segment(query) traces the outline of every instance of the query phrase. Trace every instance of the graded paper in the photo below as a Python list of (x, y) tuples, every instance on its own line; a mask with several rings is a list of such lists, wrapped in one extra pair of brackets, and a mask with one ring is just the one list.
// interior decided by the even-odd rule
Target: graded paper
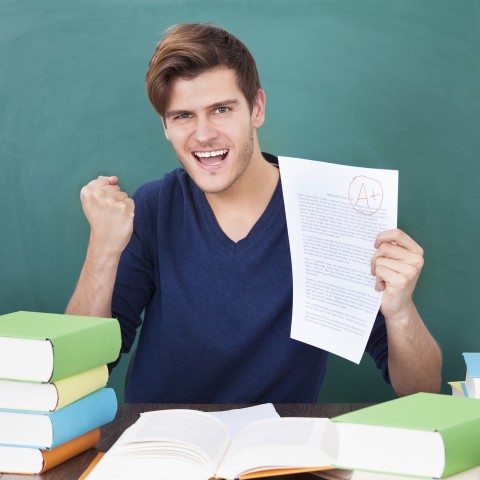
[(285, 207), (292, 263), (293, 285), (293, 306), (291, 338), (301, 341), (343, 357), (356, 363), (360, 362), (381, 302), (381, 293), (375, 291), (375, 280), (371, 273), (371, 259), (375, 251), (374, 242), (379, 232), (397, 227), (398, 187), (398, 171), (355, 167), (287, 157), (279, 157), (279, 163)]

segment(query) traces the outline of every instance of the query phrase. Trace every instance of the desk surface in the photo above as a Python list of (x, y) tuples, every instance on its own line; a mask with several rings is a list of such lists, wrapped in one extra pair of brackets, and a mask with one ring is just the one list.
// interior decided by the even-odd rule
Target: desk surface
[[(111, 447), (125, 429), (131, 425), (138, 419), (141, 412), (174, 408), (186, 408), (207, 411), (218, 411), (244, 407), (250, 405), (218, 405), (196, 404), (120, 404), (115, 420), (109, 424), (101, 428), (101, 438), (95, 449), (91, 449), (60, 465), (42, 475), (34, 477), (18, 475), (0, 474), (0, 480), (16, 480), (32, 478), (47, 480), (77, 480), (99, 451), (105, 452)], [(367, 406), (367, 404), (353, 403), (343, 403), (341, 404), (275, 404), (275, 408), (281, 416), (314, 417), (332, 417)], [(270, 477), (274, 480), (310, 480), (314, 477), (307, 474), (300, 474), (286, 476)]]

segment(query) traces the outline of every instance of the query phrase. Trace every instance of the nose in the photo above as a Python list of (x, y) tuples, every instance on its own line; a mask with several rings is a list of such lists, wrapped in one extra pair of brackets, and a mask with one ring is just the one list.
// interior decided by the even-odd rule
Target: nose
[(200, 144), (205, 144), (210, 142), (216, 138), (218, 134), (213, 121), (207, 116), (198, 116), (195, 123), (194, 137), (196, 141)]

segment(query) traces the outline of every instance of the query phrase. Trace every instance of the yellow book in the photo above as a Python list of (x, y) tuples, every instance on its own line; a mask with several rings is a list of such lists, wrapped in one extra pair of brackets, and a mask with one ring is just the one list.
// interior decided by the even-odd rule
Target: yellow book
[(97, 390), (106, 386), (108, 379), (108, 369), (106, 365), (102, 365), (93, 369), (50, 383), (45, 384), (10, 380), (0, 380), (0, 409), (45, 411), (56, 411)]

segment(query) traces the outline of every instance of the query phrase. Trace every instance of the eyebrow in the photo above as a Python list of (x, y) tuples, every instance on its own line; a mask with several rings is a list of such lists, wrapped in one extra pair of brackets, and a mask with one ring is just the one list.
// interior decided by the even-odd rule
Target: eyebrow
[[(237, 105), (241, 102), (239, 100), (234, 98), (235, 99), (228, 99), (218, 102), (216, 102), (212, 104), (205, 107), (206, 110), (209, 110), (224, 106)], [(166, 118), (170, 118), (170, 117), (185, 113), (189, 113), (191, 112), (187, 109), (180, 109), (176, 110), (170, 110), (166, 112)]]

